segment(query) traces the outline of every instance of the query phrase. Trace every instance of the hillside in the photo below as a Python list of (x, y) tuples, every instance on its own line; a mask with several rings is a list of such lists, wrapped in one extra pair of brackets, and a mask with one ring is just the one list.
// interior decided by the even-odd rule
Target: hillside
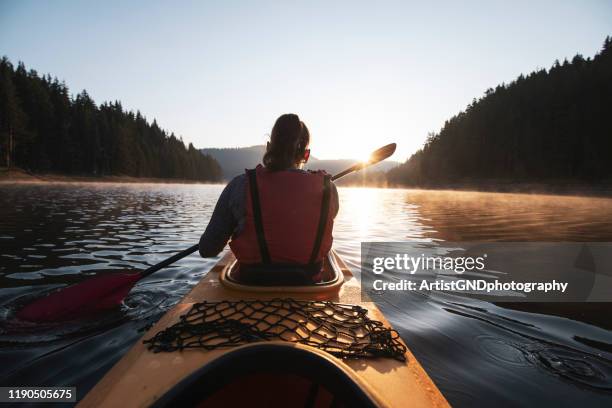
[(571, 181), (597, 183), (612, 177), (612, 45), (612, 38), (606, 38), (602, 51), (592, 59), (576, 55), (571, 61), (557, 62), (548, 70), (542, 69), (487, 91), (483, 97), (469, 105), (467, 109), (447, 121), (439, 133), (431, 134), (423, 148), (410, 157), (406, 162), (388, 173), (388, 179), (391, 184), (426, 186), (445, 186), (464, 183), (476, 185), (493, 181), (556, 183)]
[(182, 140), (160, 128), (154, 119), (152, 124), (138, 112), (125, 111), (119, 102), (97, 105), (84, 90), (73, 98), (65, 84), (48, 76), (40, 76), (33, 70), (28, 71), (22, 62), (15, 69), (6, 57), (0, 60), (0, 162), (8, 167), (19, 167), (34, 173), (100, 177), (105, 176), (122, 176), (179, 179), (203, 181), (220, 181), (221, 170), (217, 162), (209, 156), (203, 155), (190, 144), (187, 148)]
[[(265, 145), (257, 145), (243, 148), (204, 148), (199, 150), (204, 154), (209, 155), (219, 162), (223, 172), (224, 179), (228, 180), (244, 172), (244, 168), (252, 168), (259, 164), (265, 152)], [(337, 173), (345, 169), (354, 164), (356, 160), (348, 159), (326, 160), (320, 160), (315, 157), (311, 157), (305, 168), (310, 169), (322, 169), (331, 174)], [(384, 161), (363, 172), (370, 178), (378, 183), (384, 181), (384, 173), (399, 164), (398, 162), (388, 161)], [(344, 184), (357, 182), (361, 183), (364, 179), (363, 174), (360, 177), (348, 176), (343, 180)]]
[(206, 148), (200, 149), (200, 152), (213, 158), (218, 162), (222, 170), (223, 178), (225, 180), (230, 180), (235, 176), (244, 172), (245, 168), (252, 168), (259, 164), (265, 152), (265, 146), (261, 145), (237, 148)]

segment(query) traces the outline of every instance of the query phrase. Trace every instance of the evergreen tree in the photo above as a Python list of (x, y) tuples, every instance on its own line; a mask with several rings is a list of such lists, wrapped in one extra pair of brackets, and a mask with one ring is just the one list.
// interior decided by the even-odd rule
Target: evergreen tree
[(25, 134), (24, 122), (25, 116), (20, 106), (12, 79), (13, 71), (12, 65), (5, 56), (0, 62), (0, 148), (6, 167), (10, 169), (12, 162), (16, 142), (21, 139), (21, 136)]

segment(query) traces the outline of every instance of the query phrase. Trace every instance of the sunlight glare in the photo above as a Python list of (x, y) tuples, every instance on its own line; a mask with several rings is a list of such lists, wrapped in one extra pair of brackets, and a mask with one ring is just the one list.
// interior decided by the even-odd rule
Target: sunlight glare
[(367, 151), (362, 151), (358, 152), (357, 159), (362, 162), (367, 162), (370, 160), (372, 151), (366, 150)]
[(349, 218), (353, 220), (354, 231), (360, 240), (366, 240), (369, 234), (373, 221), (373, 215), (376, 210), (376, 190), (368, 188), (347, 188), (342, 192), (351, 198), (344, 203), (346, 208), (342, 209), (349, 214)]

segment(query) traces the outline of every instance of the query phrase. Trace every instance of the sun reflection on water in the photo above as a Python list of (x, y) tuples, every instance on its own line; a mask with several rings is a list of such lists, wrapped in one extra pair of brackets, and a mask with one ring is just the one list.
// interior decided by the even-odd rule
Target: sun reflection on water
[(361, 241), (366, 240), (375, 221), (376, 215), (376, 205), (380, 198), (376, 194), (377, 189), (365, 188), (346, 188), (342, 193), (350, 197), (345, 198), (342, 203), (341, 208), (343, 217), (352, 220), (351, 224), (352, 228), (355, 233), (354, 237)]

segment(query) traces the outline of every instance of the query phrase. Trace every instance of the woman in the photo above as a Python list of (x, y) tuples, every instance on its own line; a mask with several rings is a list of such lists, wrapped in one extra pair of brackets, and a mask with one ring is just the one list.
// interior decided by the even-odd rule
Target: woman
[(294, 114), (285, 114), (278, 118), (272, 130), (262, 164), (236, 177), (225, 187), (218, 201), (208, 226), (200, 240), (199, 249), (202, 257), (216, 256), (225, 246), (231, 237), (230, 246), (239, 262), (237, 278), (244, 283), (259, 284), (306, 284), (321, 281), (322, 262), (331, 248), (333, 223), (339, 207), (337, 189), (324, 171), (306, 171), (301, 168), (309, 159), (310, 134), (305, 124)]

